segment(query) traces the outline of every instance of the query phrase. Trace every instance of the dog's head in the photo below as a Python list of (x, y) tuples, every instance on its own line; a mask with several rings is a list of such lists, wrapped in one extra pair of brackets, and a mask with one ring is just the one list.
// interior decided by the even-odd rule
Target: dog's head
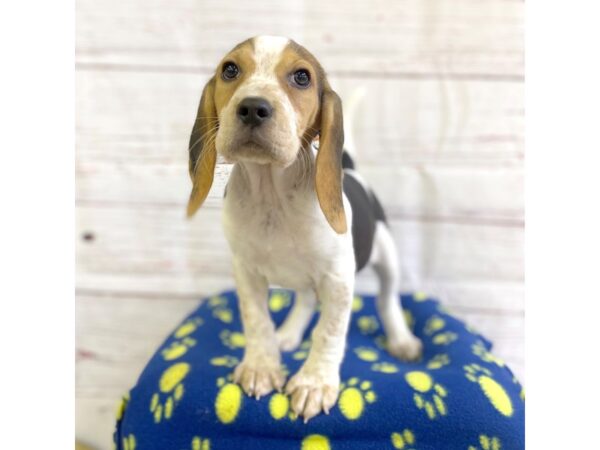
[(293, 163), (301, 150), (309, 148), (312, 141), (319, 135), (319, 149), (316, 160), (315, 187), (319, 203), (328, 222), (337, 233), (345, 233), (347, 228), (342, 199), (342, 175), (343, 127), (341, 101), (335, 92), (331, 89), (321, 66), (312, 54), (296, 43), (286, 38), (267, 36), (260, 36), (245, 41), (235, 47), (222, 59), (214, 75), (204, 87), (189, 145), (189, 168), (193, 186), (188, 205), (188, 216), (193, 215), (204, 201), (212, 184), (217, 152), (230, 162), (247, 161), (286, 167)]

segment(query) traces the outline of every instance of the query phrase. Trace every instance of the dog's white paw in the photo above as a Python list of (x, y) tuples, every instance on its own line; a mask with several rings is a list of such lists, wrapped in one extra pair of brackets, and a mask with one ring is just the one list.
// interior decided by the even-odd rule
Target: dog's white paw
[(302, 340), (302, 334), (297, 331), (292, 329), (288, 327), (283, 326), (276, 330), (276, 336), (279, 348), (281, 351), (286, 352), (292, 351), (298, 348)]
[(286, 377), (280, 365), (280, 364), (269, 361), (261, 360), (248, 360), (244, 359), (236, 368), (233, 375), (233, 380), (240, 385), (246, 394), (257, 399), (268, 394), (274, 390), (281, 391), (285, 383)]
[(335, 404), (337, 400), (339, 392), (339, 375), (336, 370), (326, 375), (303, 368), (289, 380), (286, 386), (286, 393), (291, 396), (291, 407), (294, 413), (299, 416), (303, 416), (305, 424), (310, 419), (323, 411), (328, 414), (330, 410)]
[(423, 345), (420, 339), (411, 335), (412, 336), (396, 342), (388, 340), (387, 347), (388, 352), (393, 356), (404, 361), (417, 361), (422, 357)]

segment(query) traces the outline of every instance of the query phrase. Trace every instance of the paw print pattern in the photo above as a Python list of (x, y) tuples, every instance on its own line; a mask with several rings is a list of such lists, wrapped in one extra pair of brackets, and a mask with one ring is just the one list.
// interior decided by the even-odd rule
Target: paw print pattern
[(187, 376), (191, 368), (189, 364), (181, 362), (171, 366), (164, 371), (159, 381), (159, 387), (158, 392), (154, 393), (151, 399), (150, 408), (150, 412), (153, 414), (155, 423), (160, 423), (163, 419), (167, 420), (171, 418), (175, 408), (184, 395), (184, 386), (183, 381)]
[(420, 371), (413, 371), (405, 374), (405, 379), (409, 385), (415, 392), (413, 396), (414, 402), (417, 408), (425, 410), (428, 418), (432, 420), (447, 414), (447, 409), (443, 399), (447, 396), (447, 391), (441, 384), (435, 383), (433, 379), (428, 373)]
[(305, 437), (302, 441), (301, 446), (301, 450), (330, 450), (330, 444), (328, 439), (326, 436), (315, 434)]
[(450, 359), (448, 355), (446, 354), (437, 354), (431, 358), (427, 363), (426, 367), (428, 368), (426, 369), (434, 370), (439, 369), (449, 364), (450, 363)]
[(464, 365), (465, 377), (470, 381), (478, 384), (484, 394), (497, 411), (507, 417), (511, 417), (514, 413), (512, 402), (505, 390), (498, 382), (493, 379), (491, 371), (477, 364)]
[(180, 339), (190, 335), (196, 331), (198, 327), (203, 324), (203, 320), (198, 317), (194, 318), (191, 318), (187, 320), (175, 330), (174, 335), (175, 338)]
[(444, 328), (446, 324), (445, 320), (439, 316), (435, 315), (427, 320), (424, 330), (424, 332), (427, 336), (431, 336)]
[(387, 350), (387, 339), (385, 335), (382, 334), (375, 337), (374, 341), (377, 346), (378, 347), (383, 350)]
[(283, 291), (275, 290), (271, 295), (268, 303), (270, 311), (276, 313), (291, 305), (291, 294), (287, 291)]
[(290, 408), (290, 402), (288, 396), (282, 393), (276, 393), (271, 396), (269, 403), (269, 411), (274, 420), (279, 420), (283, 419), (287, 416), (292, 421), (298, 418)]
[(204, 439), (198, 436), (194, 436), (191, 443), (191, 450), (210, 450), (210, 440), (208, 439)]
[(222, 330), (219, 336), (223, 345), (233, 350), (243, 348), (245, 347), (245, 338), (243, 333), (229, 330), (225, 329), (226, 330)]
[(359, 329), (362, 334), (372, 334), (379, 329), (379, 324), (377, 318), (374, 316), (362, 316), (357, 319), (357, 324)]
[(210, 364), (214, 366), (225, 367), (232, 368), (238, 365), (239, 361), (239, 359), (233, 356), (228, 355), (224, 355), (224, 356), (215, 357), (210, 360)]
[(479, 446), (469, 446), (467, 450), (501, 450), (501, 443), (498, 437), (490, 437), (486, 435), (479, 435)]
[(362, 310), (364, 304), (363, 301), (362, 297), (358, 296), (354, 296), (352, 303), (352, 312), (358, 312), (361, 310)]
[(161, 354), (164, 360), (169, 361), (174, 360), (182, 356), (187, 353), (188, 349), (196, 345), (196, 340), (187, 336), (182, 339), (172, 342), (169, 346), (161, 351)]
[(217, 307), (219, 308), (215, 308), (212, 312), (213, 317), (217, 318), (218, 319), (222, 322), (226, 324), (228, 324), (232, 323), (233, 319), (233, 313), (231, 309), (222, 307)]
[(376, 396), (375, 392), (371, 390), (373, 384), (369, 381), (360, 381), (360, 379), (354, 377), (349, 379), (347, 383), (343, 383), (339, 386), (341, 391), (338, 403), (339, 408), (343, 416), (349, 420), (355, 420), (361, 417), (365, 408), (365, 403), (372, 403), (376, 401)]
[(305, 340), (300, 344), (299, 349), (299, 350), (293, 353), (292, 358), (295, 360), (304, 360), (307, 358), (311, 344), (310, 340)]
[(237, 417), (242, 406), (243, 398), (242, 389), (236, 384), (232, 382), (232, 376), (217, 378), (217, 386), (220, 388), (215, 399), (215, 412), (220, 422), (224, 424), (229, 424), (234, 422)]
[(503, 360), (495, 356), (489, 352), (482, 341), (478, 341), (472, 345), (472, 352), (477, 356), (484, 362), (493, 363), (501, 367), (505, 365)]
[(124, 450), (136, 450), (137, 443), (136, 440), (135, 436), (132, 434), (130, 434), (122, 438), (122, 446)]
[(459, 336), (455, 333), (450, 331), (446, 331), (448, 332), (439, 333), (435, 335), (432, 339), (432, 342), (437, 345), (448, 345), (457, 340)]
[(228, 300), (226, 297), (220, 296), (214, 296), (208, 300), (209, 307), (212, 309), (222, 307), (227, 307), (228, 305)]
[(385, 373), (386, 374), (391, 374), (396, 373), (400, 370), (398, 368), (395, 364), (386, 362), (381, 362), (379, 363), (375, 363), (371, 366), (371, 370), (377, 372)]
[(364, 361), (371, 362), (376, 362), (379, 358), (379, 354), (377, 350), (370, 347), (361, 346), (354, 349), (356, 356), (360, 359)]
[(115, 413), (116, 419), (117, 421), (121, 420), (126, 409), (129, 401), (130, 400), (129, 395), (130, 394), (123, 395), (118, 405)]
[(411, 430), (406, 429), (401, 432), (395, 432), (391, 434), (391, 440), (392, 444), (395, 449), (408, 450), (412, 450), (411, 447), (416, 441), (414, 434)]
[(419, 291), (418, 291), (413, 294), (413, 300), (416, 302), (422, 302), (428, 300), (428, 297), (426, 293)]

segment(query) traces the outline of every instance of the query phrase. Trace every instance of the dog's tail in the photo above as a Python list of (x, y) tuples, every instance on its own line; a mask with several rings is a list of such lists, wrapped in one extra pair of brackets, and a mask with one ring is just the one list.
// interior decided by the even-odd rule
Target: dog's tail
[(347, 168), (354, 169), (354, 160), (356, 156), (356, 149), (353, 130), (355, 121), (355, 117), (358, 106), (366, 95), (366, 88), (363, 86), (359, 86), (353, 90), (343, 103), (343, 114), (344, 136), (344, 151), (342, 163), (342, 168)]

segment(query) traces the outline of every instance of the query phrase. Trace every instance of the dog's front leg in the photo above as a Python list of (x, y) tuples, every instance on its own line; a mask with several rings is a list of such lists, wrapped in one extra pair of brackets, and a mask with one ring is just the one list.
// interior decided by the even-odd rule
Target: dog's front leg
[(240, 384), (246, 393), (257, 398), (268, 394), (274, 389), (281, 390), (285, 382), (285, 375), (282, 370), (280, 360), (280, 354), (275, 334), (275, 329), (268, 310), (267, 298), (268, 294), (268, 283), (266, 279), (258, 274), (250, 271), (239, 261), (234, 261), (234, 271), (238, 292), (242, 323), (246, 342), (244, 358), (234, 371), (234, 381)]
[(339, 370), (344, 354), (346, 337), (351, 311), (353, 287), (353, 277), (340, 278), (328, 276), (321, 283), (317, 290), (318, 297), (321, 302), (321, 316), (312, 334), (312, 346), (308, 357), (301, 369), (291, 378), (286, 387), (286, 392), (291, 395), (291, 405), (294, 412), (304, 417), (305, 422), (323, 411), (327, 413), (335, 405), (338, 395), (340, 381)]

